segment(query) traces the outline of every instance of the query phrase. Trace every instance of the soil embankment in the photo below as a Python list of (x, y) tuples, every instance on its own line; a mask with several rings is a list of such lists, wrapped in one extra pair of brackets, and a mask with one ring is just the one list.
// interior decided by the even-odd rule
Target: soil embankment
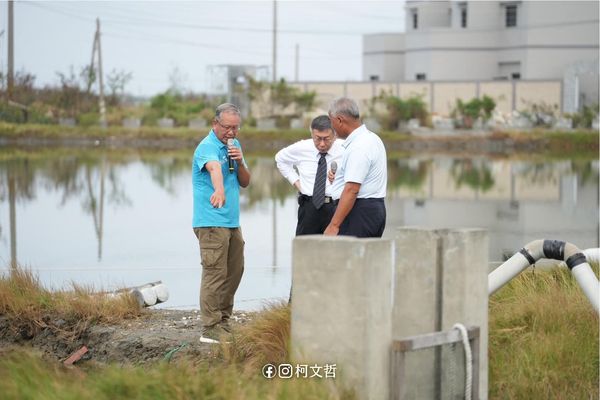
[[(199, 310), (148, 310), (140, 318), (127, 320), (115, 325), (93, 325), (75, 340), (65, 339), (48, 328), (33, 337), (24, 337), (23, 333), (14, 331), (6, 317), (0, 316), (0, 348), (14, 346), (29, 346), (41, 352), (48, 358), (63, 361), (84, 345), (89, 349), (79, 362), (93, 361), (101, 363), (136, 364), (155, 363), (165, 359), (175, 359), (182, 356), (205, 359), (213, 357), (217, 346), (201, 343), (199, 341), (201, 329)], [(251, 319), (253, 313), (235, 312), (232, 318), (233, 330)]]

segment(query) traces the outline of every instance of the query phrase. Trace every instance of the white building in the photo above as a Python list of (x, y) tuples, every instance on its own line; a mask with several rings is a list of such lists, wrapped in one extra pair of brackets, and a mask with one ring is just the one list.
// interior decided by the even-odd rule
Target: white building
[(570, 86), (566, 79), (577, 79), (580, 87), (576, 91), (588, 103), (598, 102), (599, 14), (599, 1), (413, 1), (407, 0), (406, 5), (406, 32), (395, 34), (377, 34), (365, 35), (363, 39), (363, 80), (392, 82), (425, 80), (430, 81), (472, 81), (521, 79), (526, 80), (565, 80), (565, 87)]

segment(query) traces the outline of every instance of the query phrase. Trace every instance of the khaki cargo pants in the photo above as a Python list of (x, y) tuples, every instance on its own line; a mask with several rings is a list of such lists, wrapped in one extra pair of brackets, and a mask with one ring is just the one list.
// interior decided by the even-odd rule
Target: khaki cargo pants
[(227, 322), (233, 312), (234, 296), (241, 280), (244, 268), (244, 242), (240, 228), (206, 227), (208, 228), (194, 228), (194, 232), (199, 241), (201, 255), (202, 271), (200, 294), (200, 305), (203, 327), (211, 327), (222, 322)]

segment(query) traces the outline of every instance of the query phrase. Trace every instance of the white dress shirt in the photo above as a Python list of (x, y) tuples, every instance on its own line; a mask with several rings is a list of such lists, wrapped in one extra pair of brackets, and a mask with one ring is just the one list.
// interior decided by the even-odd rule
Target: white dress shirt
[(387, 160), (386, 151), (382, 141), (379, 136), (367, 129), (364, 124), (352, 132), (346, 139), (342, 145), (345, 149), (341, 162), (338, 166), (338, 170), (333, 185), (332, 196), (334, 200), (340, 199), (345, 183), (352, 182), (361, 184), (357, 198), (383, 198), (386, 196), (387, 176)]
[[(300, 180), (300, 192), (308, 196), (312, 196), (314, 185), (320, 154), (314, 144), (313, 139), (306, 139), (295, 143), (279, 151), (275, 157), (277, 167), (282, 175), (293, 185), (296, 181)], [(327, 171), (330, 171), (332, 161), (336, 161), (339, 167), (344, 149), (341, 144), (345, 141), (337, 138), (333, 143), (326, 156), (327, 167)], [(331, 184), (327, 178), (325, 192), (325, 196), (332, 196)]]

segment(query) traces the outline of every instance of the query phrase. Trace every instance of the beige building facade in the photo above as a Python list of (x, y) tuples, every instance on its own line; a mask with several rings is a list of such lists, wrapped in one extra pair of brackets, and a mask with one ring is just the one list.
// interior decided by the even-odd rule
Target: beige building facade
[(564, 88), (561, 110), (571, 112), (576, 110), (583, 104), (598, 103), (599, 13), (599, 1), (406, 1), (406, 3), (406, 32), (365, 35), (363, 39), (363, 77), (364, 81), (395, 82), (428, 81), (441, 82), (482, 81), (489, 87), (488, 81), (562, 81)]

